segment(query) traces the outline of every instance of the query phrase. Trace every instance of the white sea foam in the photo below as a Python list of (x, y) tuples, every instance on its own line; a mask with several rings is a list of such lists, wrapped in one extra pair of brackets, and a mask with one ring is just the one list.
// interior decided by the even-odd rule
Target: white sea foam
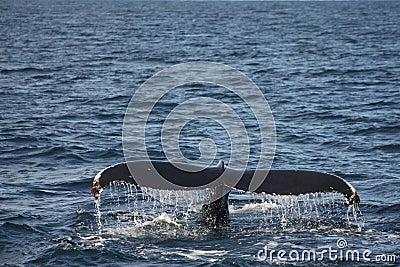
[(238, 212), (244, 212), (249, 211), (247, 212), (256, 211), (264, 211), (270, 209), (274, 209), (278, 208), (278, 205), (275, 203), (267, 202), (263, 202), (261, 203), (252, 203), (246, 204), (242, 207), (239, 207), (235, 208), (234, 206), (230, 205), (229, 207), (229, 211), (233, 213)]
[(221, 250), (201, 250), (197, 249), (193, 250), (194, 249), (190, 249), (188, 250), (171, 253), (172, 254), (178, 255), (186, 258), (192, 260), (201, 260), (212, 263), (215, 262), (221, 261), (223, 258), (228, 252), (229, 251)]
[(171, 218), (172, 217), (166, 214), (167, 213), (162, 213), (162, 214), (158, 216), (151, 221), (147, 221), (143, 223), (143, 226), (154, 225), (156, 223), (166, 223), (175, 226), (179, 226), (181, 225), (177, 223)]

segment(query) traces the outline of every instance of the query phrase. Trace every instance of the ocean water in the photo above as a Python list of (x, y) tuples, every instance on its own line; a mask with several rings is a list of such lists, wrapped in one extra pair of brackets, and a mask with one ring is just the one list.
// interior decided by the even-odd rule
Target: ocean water
[[(0, 229), (0, 266), (149, 266), (172, 265), (197, 266), (265, 266), (272, 265), (307, 266), (400, 266), (400, 2), (158, 2), (142, 2), (126, 0), (38, 1), (6, 0), (0, 2)], [(302, 169), (333, 173), (351, 182), (361, 197), (360, 211), (349, 210), (340, 197), (319, 195), (285, 198), (232, 193), (230, 205), (231, 223), (222, 227), (204, 227), (198, 221), (198, 207), (183, 208), (161, 204), (147, 197), (141, 190), (127, 186), (114, 186), (104, 191), (99, 209), (95, 205), (89, 191), (94, 175), (105, 167), (123, 161), (121, 131), (126, 108), (136, 89), (155, 73), (173, 65), (196, 60), (212, 61), (227, 64), (241, 71), (258, 85), (269, 103), (276, 122), (277, 143), (273, 169)], [(310, 249), (321, 250), (328, 246), (338, 250), (338, 239), (348, 243), (343, 249), (371, 251), (371, 262), (325, 258), (319, 261), (267, 261), (256, 256), (266, 247), (284, 251)], [(227, 158), (226, 135), (209, 131), (201, 124), (186, 128), (184, 155), (196, 158), (199, 133), (206, 133), (223, 147), (217, 152), (220, 158)], [(182, 94), (176, 94), (157, 108), (166, 113), (184, 98)], [(199, 87), (202, 94), (218, 97), (219, 93)], [(155, 143), (151, 156), (156, 158), (163, 154)], [(222, 101), (232, 102), (229, 95), (222, 95)]]

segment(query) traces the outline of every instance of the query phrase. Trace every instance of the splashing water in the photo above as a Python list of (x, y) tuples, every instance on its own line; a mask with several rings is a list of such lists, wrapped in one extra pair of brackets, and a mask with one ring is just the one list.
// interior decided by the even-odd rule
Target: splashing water
[[(292, 228), (293, 230), (300, 229), (304, 227), (313, 228), (320, 228), (326, 225), (330, 225), (343, 222), (345, 220), (349, 226), (357, 226), (359, 231), (364, 225), (361, 212), (358, 205), (354, 205), (348, 206), (346, 214), (346, 205), (341, 194), (329, 193), (322, 193), (308, 194), (296, 196), (280, 196), (264, 194), (251, 194), (242, 192), (237, 198), (237, 194), (231, 194), (231, 201), (234, 204), (230, 206), (230, 211), (232, 219), (238, 214), (249, 212), (254, 213), (261, 214), (263, 226), (270, 225), (278, 225), (282, 228)], [(243, 203), (244, 198), (247, 203)]]
[(97, 221), (99, 231), (110, 228), (141, 227), (163, 223), (169, 224), (174, 226), (178, 226), (188, 220), (192, 213), (197, 213), (201, 207), (204, 197), (207, 196), (207, 192), (199, 192), (158, 190), (147, 188), (141, 188), (131, 184), (121, 183), (112, 183), (107, 193), (103, 193), (99, 199), (95, 201)]
[[(164, 236), (171, 237), (184, 236), (202, 236), (205, 231), (200, 222), (200, 211), (205, 199), (209, 192), (199, 190), (195, 191), (174, 191), (140, 188), (132, 184), (118, 183), (113, 183), (105, 193), (95, 202), (98, 233), (104, 238), (113, 238), (117, 235), (121, 235), (138, 238)], [(242, 229), (248, 225), (259, 230), (268, 231), (278, 230), (297, 231), (316, 231), (334, 227), (342, 228), (346, 227), (355, 228), (360, 231), (364, 225), (362, 214), (358, 206), (351, 205), (346, 210), (346, 205), (341, 194), (309, 194), (297, 196), (279, 196), (263, 194), (253, 194), (234, 190), (230, 194), (229, 206), (230, 216), (230, 226)]]
[(363, 215), (360, 209), (359, 204), (355, 204), (357, 205), (352, 205), (348, 206), (347, 213), (347, 219), (349, 224), (351, 224), (351, 221), (354, 221), (355, 225), (357, 225), (358, 229), (358, 231), (360, 231), (364, 228), (365, 224)]

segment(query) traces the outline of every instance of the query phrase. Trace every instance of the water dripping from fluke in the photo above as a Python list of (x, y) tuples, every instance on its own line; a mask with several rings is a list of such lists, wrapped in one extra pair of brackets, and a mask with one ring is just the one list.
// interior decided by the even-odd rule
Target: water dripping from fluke
[[(327, 220), (334, 220), (341, 216), (345, 202), (339, 199), (344, 196), (348, 207), (346, 217), (348, 223), (357, 225), (358, 229), (363, 227), (362, 216), (358, 205), (360, 200), (353, 186), (343, 179), (334, 175), (310, 171), (273, 170), (269, 171), (262, 184), (253, 192), (247, 192), (255, 170), (245, 170), (236, 186), (218, 199), (209, 203), (207, 200), (213, 190), (208, 189), (196, 190), (170, 190), (159, 188), (142, 187), (138, 185), (126, 163), (121, 163), (109, 167), (98, 173), (93, 182), (91, 190), (95, 200), (97, 224), (100, 232), (111, 228), (116, 229), (135, 230), (136, 234), (146, 228), (150, 227), (157, 228), (161, 234), (166, 232), (159, 229), (166, 229), (172, 233), (193, 224), (197, 224), (215, 227), (227, 225), (234, 220), (241, 214), (251, 212), (259, 212), (263, 217), (262, 222), (277, 223), (283, 228), (294, 225), (298, 222), (309, 225), (314, 225)], [(163, 171), (169, 175), (168, 180), (174, 181), (174, 170), (169, 162), (151, 162), (156, 169)], [(227, 169), (222, 163), (222, 168), (212, 167), (208, 173), (220, 173)], [(187, 181), (186, 187), (193, 186), (190, 177), (192, 173), (186, 173), (188, 179), (180, 178), (180, 182)], [(143, 168), (142, 162), (134, 162), (135, 168)], [(109, 194), (101, 194), (108, 185)], [(253, 197), (253, 202), (246, 202), (249, 195)], [(232, 174), (237, 170), (229, 169)], [(109, 210), (100, 210), (104, 207)]]

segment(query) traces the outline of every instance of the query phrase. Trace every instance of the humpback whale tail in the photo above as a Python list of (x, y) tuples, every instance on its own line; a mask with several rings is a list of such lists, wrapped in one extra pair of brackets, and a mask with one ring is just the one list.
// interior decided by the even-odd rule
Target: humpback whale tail
[[(236, 189), (245, 191), (249, 191), (251, 181), (257, 170), (251, 170), (239, 171), (225, 167), (222, 160), (216, 167), (209, 167), (197, 172), (190, 172), (183, 170), (168, 162), (158, 161), (137, 161), (133, 162), (125, 162), (113, 165), (101, 171), (96, 175), (92, 184), (91, 192), (96, 200), (104, 188), (113, 182), (123, 182), (138, 185), (138, 183), (132, 175), (129, 167), (134, 167), (137, 171), (143, 175), (152, 175), (148, 168), (149, 163), (166, 179), (175, 184), (185, 187), (195, 187), (203, 184), (207, 184), (218, 178), (227, 169), (231, 175), (239, 175), (240, 179), (232, 189)], [(276, 195), (297, 195), (315, 193), (326, 193), (330, 192), (343, 194), (348, 205), (357, 204), (361, 201), (354, 187), (349, 183), (340, 177), (330, 174), (312, 171), (292, 170), (265, 170), (266, 176), (261, 184), (257, 189), (252, 191), (256, 193), (262, 193)], [(228, 191), (225, 195), (208, 204), (204, 204), (202, 208), (202, 219), (206, 224), (211, 225), (225, 224), (228, 219)], [(157, 189), (165, 189), (163, 188), (154, 188)]]

